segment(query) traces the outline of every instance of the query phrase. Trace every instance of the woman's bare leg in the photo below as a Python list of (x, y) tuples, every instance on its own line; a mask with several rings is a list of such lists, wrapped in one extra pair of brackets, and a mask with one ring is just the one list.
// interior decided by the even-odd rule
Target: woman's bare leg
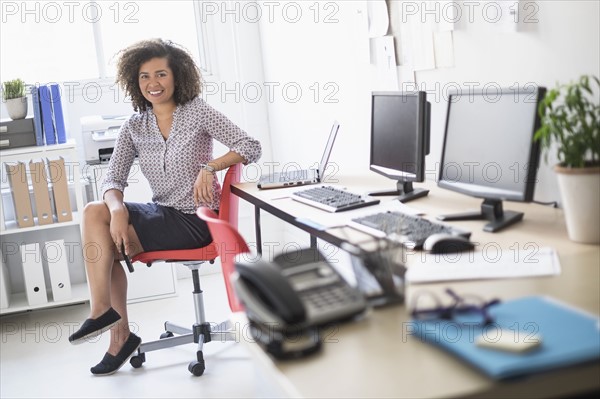
[(83, 212), (82, 229), (82, 235), (85, 265), (91, 296), (91, 307), (90, 318), (96, 319), (108, 310), (111, 306), (110, 292), (111, 274), (112, 267), (115, 260), (114, 255), (114, 244), (110, 234), (110, 213), (104, 202), (93, 202), (86, 205)]
[(119, 261), (115, 261), (113, 265), (111, 276), (111, 302), (113, 307), (121, 316), (121, 320), (111, 328), (111, 337), (108, 352), (113, 355), (117, 354), (129, 336), (130, 332), (126, 300), (127, 302), (127, 278), (124, 269)]
[[(110, 213), (104, 202), (91, 202), (84, 209), (82, 222), (84, 257), (91, 295), (91, 307), (90, 318), (97, 318), (107, 311), (111, 306), (118, 312), (121, 318), (117, 324), (111, 328), (111, 339), (108, 352), (115, 356), (127, 339), (130, 331), (126, 304), (127, 298), (127, 278), (119, 260), (119, 257), (110, 234)], [(129, 226), (129, 238), (130, 244), (128, 253), (131, 258), (142, 250), (139, 239), (132, 226)]]

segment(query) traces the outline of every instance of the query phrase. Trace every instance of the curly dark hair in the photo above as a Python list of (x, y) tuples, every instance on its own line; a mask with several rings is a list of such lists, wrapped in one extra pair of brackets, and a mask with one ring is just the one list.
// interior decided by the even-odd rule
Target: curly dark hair
[(116, 83), (120, 85), (127, 95), (131, 97), (134, 111), (144, 111), (152, 107), (151, 103), (145, 99), (139, 87), (139, 69), (142, 64), (153, 58), (167, 58), (169, 66), (173, 72), (175, 85), (174, 100), (176, 104), (184, 104), (201, 94), (202, 78), (199, 69), (189, 52), (184, 48), (172, 42), (161, 39), (150, 39), (140, 41), (120, 51), (118, 55)]

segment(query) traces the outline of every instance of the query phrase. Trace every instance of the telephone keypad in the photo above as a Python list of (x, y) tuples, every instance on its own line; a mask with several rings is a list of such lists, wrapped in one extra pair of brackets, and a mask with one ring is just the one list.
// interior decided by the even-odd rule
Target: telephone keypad
[(333, 310), (345, 306), (348, 300), (352, 300), (355, 295), (353, 291), (346, 289), (348, 288), (341, 284), (336, 286), (329, 286), (325, 289), (315, 289), (304, 292), (302, 297), (308, 302), (316, 308), (321, 310), (328, 309)]

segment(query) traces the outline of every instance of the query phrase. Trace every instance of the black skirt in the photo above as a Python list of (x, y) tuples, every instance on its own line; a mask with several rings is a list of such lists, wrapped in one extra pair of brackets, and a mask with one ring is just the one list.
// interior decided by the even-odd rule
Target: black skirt
[(150, 203), (145, 204), (124, 202), (129, 212), (129, 222), (133, 227), (137, 234), (144, 251), (184, 249), (191, 249), (205, 246), (213, 241), (206, 223), (195, 214), (187, 214), (172, 208)]

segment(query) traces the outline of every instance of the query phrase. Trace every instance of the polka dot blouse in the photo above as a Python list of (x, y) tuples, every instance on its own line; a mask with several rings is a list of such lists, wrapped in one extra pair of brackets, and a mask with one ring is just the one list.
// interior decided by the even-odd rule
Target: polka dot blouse
[[(102, 194), (111, 189), (116, 189), (124, 193), (124, 200), (127, 201), (126, 189), (129, 171), (137, 154), (141, 170), (148, 181), (153, 194), (152, 201), (159, 205), (171, 207), (186, 213), (194, 213), (196, 208), (193, 198), (193, 186), (203, 164), (213, 160), (213, 138), (245, 158), (245, 164), (255, 162), (261, 157), (261, 143), (248, 135), (221, 113), (209, 105), (202, 98), (198, 97), (186, 104), (178, 105), (174, 113), (171, 130), (166, 141), (162, 136), (152, 109), (131, 116), (121, 127), (101, 190)], [(212, 209), (219, 209), (221, 189), (218, 180), (214, 179), (213, 189), (214, 194), (212, 203), (204, 204)]]

